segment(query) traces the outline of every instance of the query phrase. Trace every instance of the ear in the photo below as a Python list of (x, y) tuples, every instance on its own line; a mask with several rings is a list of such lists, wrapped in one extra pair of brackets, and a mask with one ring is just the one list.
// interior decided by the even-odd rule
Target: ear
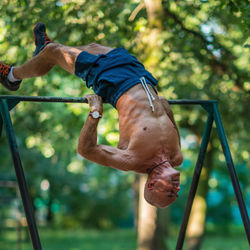
[(151, 190), (154, 188), (156, 182), (157, 181), (152, 179), (150, 180), (149, 180), (147, 184), (147, 188)]

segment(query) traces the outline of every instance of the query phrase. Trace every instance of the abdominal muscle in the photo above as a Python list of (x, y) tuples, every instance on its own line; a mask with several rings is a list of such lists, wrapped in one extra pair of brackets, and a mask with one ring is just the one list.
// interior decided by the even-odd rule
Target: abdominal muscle
[(119, 117), (120, 141), (118, 147), (122, 149), (125, 149), (133, 153), (141, 164), (137, 165), (134, 170), (138, 172), (144, 172), (161, 162), (165, 160), (169, 161), (172, 166), (176, 165), (176, 157), (181, 154), (180, 149), (178, 134), (172, 122), (166, 113), (161, 102), (149, 84), (149, 86), (155, 98), (153, 102), (155, 110), (153, 113), (148, 100), (148, 99), (144, 90), (140, 84), (133, 87), (123, 94), (119, 99), (116, 106), (118, 111)]

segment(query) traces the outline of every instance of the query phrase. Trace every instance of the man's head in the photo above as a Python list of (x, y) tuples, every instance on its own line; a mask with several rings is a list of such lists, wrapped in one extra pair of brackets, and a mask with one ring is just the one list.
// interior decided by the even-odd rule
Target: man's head
[(178, 191), (180, 190), (180, 184), (179, 180), (180, 174), (177, 170), (175, 170), (167, 161), (162, 164), (154, 168), (150, 174), (148, 175), (148, 179), (145, 185), (144, 194), (145, 200), (149, 203), (154, 206), (163, 208), (164, 207), (168, 206), (176, 200)]

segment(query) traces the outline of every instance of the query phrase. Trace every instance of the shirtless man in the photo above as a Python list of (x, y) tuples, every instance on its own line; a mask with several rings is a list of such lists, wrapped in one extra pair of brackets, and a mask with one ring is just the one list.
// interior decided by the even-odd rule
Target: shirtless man
[[(34, 33), (36, 48), (33, 58), (19, 67), (13, 67), (0, 62), (0, 81), (8, 90), (15, 91), (20, 87), (22, 79), (45, 75), (56, 64), (65, 70), (82, 78), (86, 83), (87, 87), (92, 88), (96, 95), (86, 95), (90, 108), (90, 113), (81, 131), (78, 146), (78, 153), (87, 159), (101, 165), (125, 171), (131, 171), (148, 174), (148, 179), (145, 186), (144, 197), (151, 204), (158, 207), (166, 207), (176, 200), (177, 194), (180, 188), (179, 177), (180, 173), (173, 168), (181, 164), (183, 159), (180, 147), (180, 138), (173, 114), (166, 99), (158, 96), (155, 88), (157, 81), (134, 56), (130, 55), (124, 48), (111, 48), (94, 43), (80, 47), (70, 47), (55, 43), (48, 38), (44, 24), (38, 23), (34, 29)], [(104, 145), (97, 145), (97, 126), (103, 111), (102, 102), (109, 103), (117, 109), (119, 117), (120, 140), (117, 148)]]

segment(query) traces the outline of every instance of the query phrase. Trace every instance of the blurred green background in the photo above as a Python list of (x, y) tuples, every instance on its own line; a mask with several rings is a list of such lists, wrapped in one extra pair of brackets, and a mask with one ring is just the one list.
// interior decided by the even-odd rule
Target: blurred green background
[[(113, 47), (124, 47), (144, 63), (146, 68), (159, 80), (158, 92), (168, 99), (216, 99), (219, 103), (219, 107), (246, 205), (250, 209), (249, 162), (250, 155), (249, 140), (250, 117), (249, 39), (249, 2), (245, 0), (226, 0), (222, 1), (190, 0), (109, 0), (103, 1), (71, 0), (50, 0), (46, 1), (24, 0), (1, 0), (0, 5), (0, 60), (13, 65), (19, 65), (33, 56), (34, 46), (32, 28), (39, 20), (46, 24), (49, 37), (57, 42), (71, 46), (79, 46), (94, 42)], [(44, 249), (129, 249), (143, 249), (137, 246), (138, 204), (138, 176), (131, 172), (123, 172), (103, 167), (87, 161), (77, 155), (76, 150), (79, 133), (88, 113), (88, 104), (56, 104), (20, 103), (11, 113), (18, 145), (38, 224)], [(234, 193), (215, 128), (212, 133), (198, 191), (193, 208), (187, 233), (186, 249), (247, 249), (248, 245)], [(162, 250), (174, 248), (184, 210), (206, 118), (206, 112), (197, 106), (174, 106), (173, 110), (180, 129), (184, 161), (179, 168), (181, 172), (181, 189), (178, 200), (170, 207), (157, 211), (156, 227), (161, 229), (164, 244), (160, 246), (152, 244), (145, 249)], [(0, 249), (32, 249), (27, 232), (25, 219), (21, 202), (15, 187), (15, 176), (5, 134), (2, 134), (0, 148)], [(67, 73), (57, 66), (45, 76), (24, 80), (18, 93), (11, 93), (1, 88), (1, 94), (81, 97), (92, 92), (81, 79)], [(98, 126), (99, 143), (116, 146), (119, 139), (117, 111), (105, 103), (103, 118)]]

